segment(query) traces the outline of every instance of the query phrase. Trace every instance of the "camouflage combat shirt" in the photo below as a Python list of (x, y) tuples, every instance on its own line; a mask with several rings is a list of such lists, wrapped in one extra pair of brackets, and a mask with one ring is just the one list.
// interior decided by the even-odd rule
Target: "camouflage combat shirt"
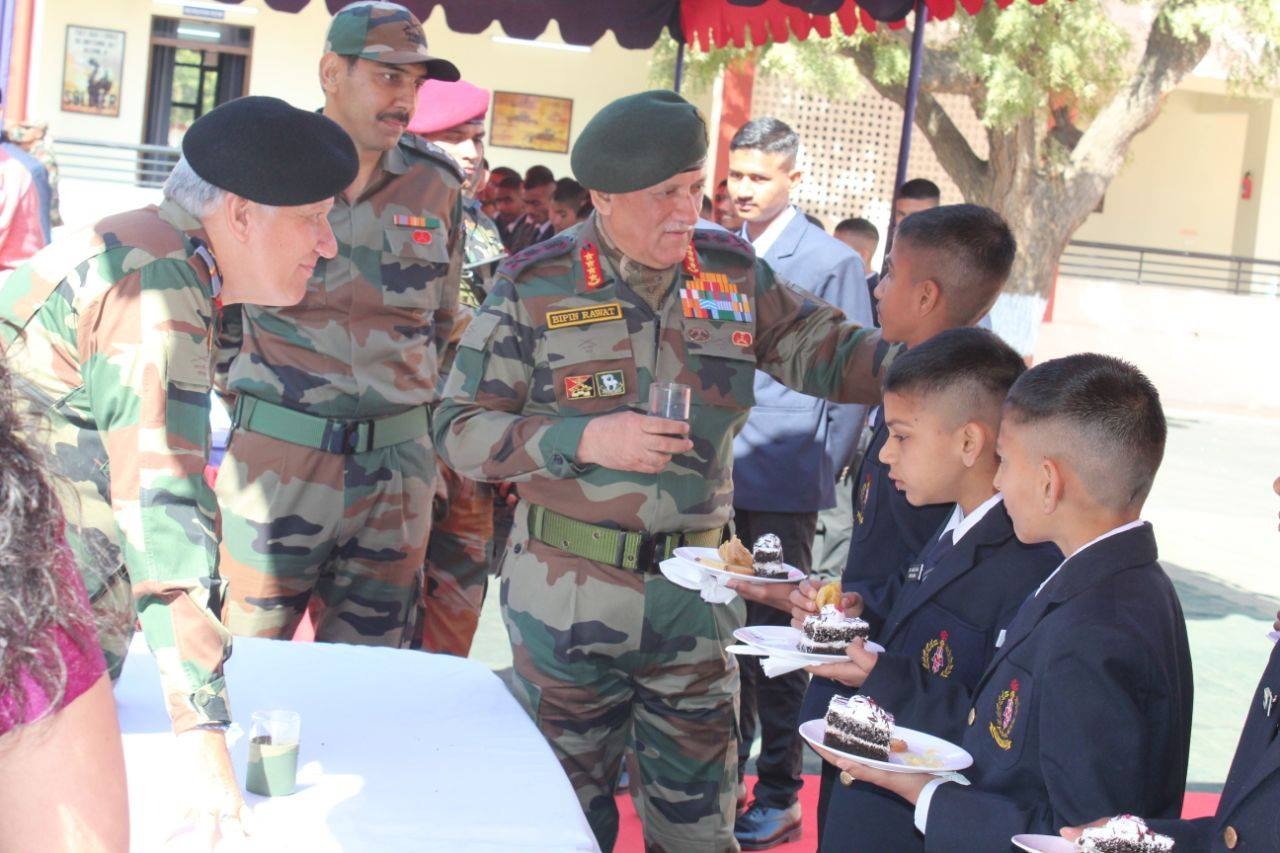
[(209, 408), (216, 272), (199, 220), (169, 199), (161, 204), (108, 217), (91, 228), (61, 238), (11, 275), (0, 289), (0, 323), (0, 340), (26, 412), (38, 420), (36, 441), (47, 450), (62, 495), (69, 540), (92, 597), (124, 566), (128, 573), (139, 618), (160, 669), (163, 689), (175, 730), (230, 722), (222, 668), (231, 641), (213, 611), (221, 592), (213, 524), (215, 500), (203, 477), (210, 440)]
[[(713, 529), (727, 523), (732, 513), (732, 441), (752, 406), (754, 369), (759, 368), (796, 390), (846, 403), (878, 400), (880, 384), (873, 370), (879, 334), (848, 323), (838, 309), (799, 288), (779, 280), (744, 241), (725, 231), (697, 231), (685, 262), (671, 274), (675, 280), (655, 311), (621, 279), (601, 249), (595, 215), (585, 222), (510, 258), (501, 268), (485, 304), (464, 335), (433, 425), (438, 449), (449, 465), (464, 476), (491, 481), (518, 481), (522, 498), (580, 520), (622, 529), (658, 532)], [(643, 410), (650, 383), (666, 380), (692, 386), (691, 452), (674, 457), (663, 473), (649, 475), (578, 463), (574, 455), (590, 417), (627, 409)]]
[(462, 175), (444, 151), (412, 134), (403, 134), (397, 146), (385, 153), (374, 178), (354, 203), (339, 195), (329, 217), (339, 249), (336, 258), (319, 260), (302, 301), (288, 308), (243, 305), (238, 322), (224, 323), (219, 339), (219, 387), (228, 386), (231, 395), (242, 393), (314, 415), (332, 418), (371, 418), (395, 414), (437, 400), (438, 359), (453, 327), (464, 248), (461, 206)]

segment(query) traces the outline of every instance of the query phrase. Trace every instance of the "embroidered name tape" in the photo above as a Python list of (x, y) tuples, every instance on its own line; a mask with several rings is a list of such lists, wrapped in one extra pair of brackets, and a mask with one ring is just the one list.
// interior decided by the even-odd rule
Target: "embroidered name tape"
[(578, 308), (554, 310), (546, 312), (546, 325), (549, 330), (575, 326), (585, 325), (614, 320), (623, 320), (623, 315), (621, 303), (609, 303), (600, 305)]

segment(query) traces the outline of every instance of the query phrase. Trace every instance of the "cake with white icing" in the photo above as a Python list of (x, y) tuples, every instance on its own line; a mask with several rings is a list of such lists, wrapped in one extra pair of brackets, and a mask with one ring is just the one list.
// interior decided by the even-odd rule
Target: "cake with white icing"
[(894, 722), (893, 716), (868, 697), (855, 695), (850, 697), (835, 696), (831, 700), (825, 718), (824, 744), (847, 754), (884, 761), (889, 758)]
[(801, 631), (802, 635), (797, 645), (798, 651), (815, 654), (841, 654), (852, 641), (857, 638), (868, 639), (870, 627), (868, 622), (860, 618), (847, 616), (837, 607), (832, 605), (824, 605), (818, 614), (807, 616), (802, 624)]
[(1111, 818), (1104, 826), (1085, 829), (1077, 841), (1077, 846), (1085, 853), (1166, 853), (1174, 848), (1173, 838), (1153, 832), (1141, 818), (1130, 815), (1121, 815)]
[(767, 533), (757, 539), (754, 545), (752, 553), (753, 564), (757, 576), (768, 578), (788, 578), (788, 572), (783, 561), (783, 552), (781, 542), (777, 534)]

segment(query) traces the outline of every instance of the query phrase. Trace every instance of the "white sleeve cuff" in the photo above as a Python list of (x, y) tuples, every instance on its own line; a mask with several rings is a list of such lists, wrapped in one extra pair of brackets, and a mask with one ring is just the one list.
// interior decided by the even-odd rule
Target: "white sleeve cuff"
[(925, 835), (929, 809), (934, 792), (939, 786), (953, 780), (945, 778), (935, 778), (922, 789), (916, 804), (914, 812), (914, 825), (921, 833)]

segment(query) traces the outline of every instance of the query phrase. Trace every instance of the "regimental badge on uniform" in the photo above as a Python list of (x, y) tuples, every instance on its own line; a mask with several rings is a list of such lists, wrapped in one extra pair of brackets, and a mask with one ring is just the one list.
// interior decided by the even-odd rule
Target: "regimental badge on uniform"
[(1011, 733), (1017, 717), (1020, 702), (1018, 694), (1020, 685), (1016, 678), (1011, 680), (1009, 688), (1001, 692), (997, 698), (995, 708), (995, 720), (989, 723), (989, 732), (998, 747), (1007, 751), (1012, 747)]
[(700, 273), (679, 290), (683, 314), (686, 318), (742, 322), (748, 323), (752, 321), (750, 301), (746, 295), (739, 292), (736, 286), (723, 273)]
[(752, 345), (754, 339), (752, 332), (739, 330), (734, 332), (731, 337), (732, 342), (736, 345), (740, 347), (746, 348)]
[(599, 371), (595, 375), (595, 388), (599, 397), (614, 397), (624, 395), (627, 391), (624, 370)]
[(597, 396), (594, 375), (589, 375), (568, 376), (563, 379), (566, 397), (571, 400), (593, 399)]
[(711, 333), (707, 328), (700, 326), (691, 326), (686, 329), (686, 338), (693, 343), (704, 344), (710, 341), (711, 337)]
[(859, 489), (857, 505), (855, 511), (856, 522), (859, 525), (863, 524), (865, 519), (865, 511), (867, 507), (872, 487), (872, 474), (867, 473)]
[(939, 636), (928, 641), (922, 649), (921, 660), (922, 667), (927, 671), (944, 678), (948, 678), (954, 668), (954, 656), (952, 648), (948, 641), (949, 631), (943, 630)]

